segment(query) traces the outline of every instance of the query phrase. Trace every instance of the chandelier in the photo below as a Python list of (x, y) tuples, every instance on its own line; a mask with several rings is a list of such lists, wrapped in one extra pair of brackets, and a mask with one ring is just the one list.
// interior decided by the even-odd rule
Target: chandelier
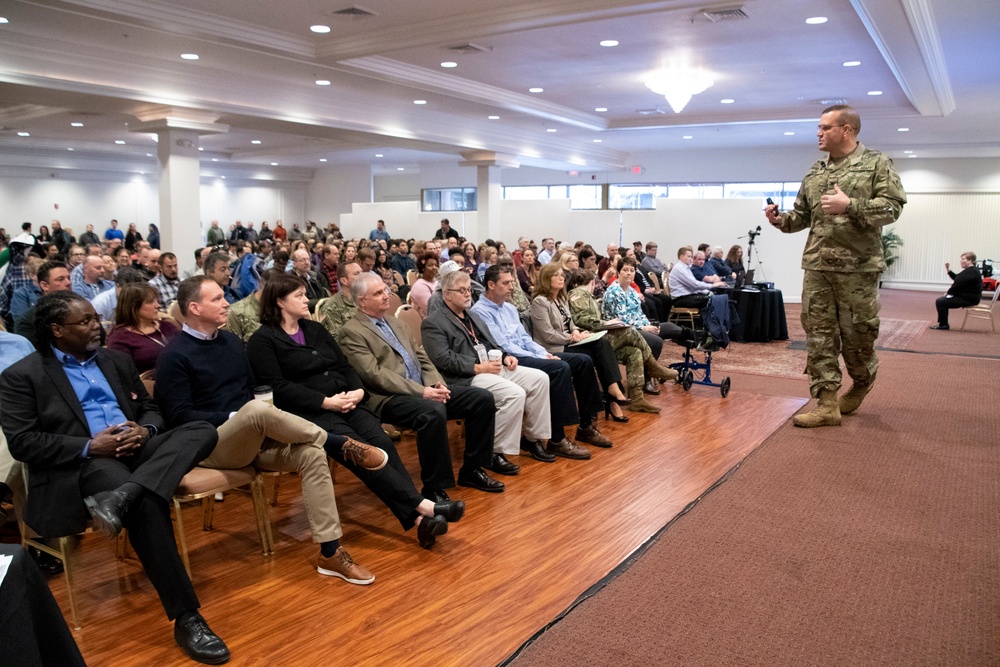
[(703, 92), (715, 83), (709, 73), (701, 69), (695, 68), (676, 68), (662, 69), (653, 74), (645, 83), (647, 87), (659, 94), (664, 96), (675, 113), (680, 113), (693, 96)]

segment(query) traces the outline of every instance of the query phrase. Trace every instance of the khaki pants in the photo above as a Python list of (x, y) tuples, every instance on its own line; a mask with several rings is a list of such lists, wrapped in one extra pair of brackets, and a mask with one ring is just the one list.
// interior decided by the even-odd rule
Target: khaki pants
[(304, 503), (314, 542), (321, 543), (340, 538), (343, 534), (336, 504), (333, 485), (324, 448), (328, 435), (323, 429), (304, 419), (276, 408), (261, 401), (251, 400), (227, 421), (218, 427), (218, 443), (210, 456), (201, 462), (201, 466), (219, 469), (233, 469), (252, 465), (262, 470), (300, 473)]

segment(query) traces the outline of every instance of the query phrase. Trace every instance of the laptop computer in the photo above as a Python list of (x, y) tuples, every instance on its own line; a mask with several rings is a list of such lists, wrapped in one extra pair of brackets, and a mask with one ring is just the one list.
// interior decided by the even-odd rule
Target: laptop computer
[(743, 274), (738, 274), (736, 280), (734, 287), (736, 289), (740, 289), (746, 286), (752, 287), (753, 285), (754, 269), (750, 269)]

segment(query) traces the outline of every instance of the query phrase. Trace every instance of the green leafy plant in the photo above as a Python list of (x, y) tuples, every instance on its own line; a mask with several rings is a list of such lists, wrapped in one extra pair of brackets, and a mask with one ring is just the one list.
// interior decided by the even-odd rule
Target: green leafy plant
[(883, 230), (881, 236), (881, 242), (883, 254), (887, 267), (891, 267), (898, 258), (896, 250), (903, 246), (903, 239), (893, 230)]

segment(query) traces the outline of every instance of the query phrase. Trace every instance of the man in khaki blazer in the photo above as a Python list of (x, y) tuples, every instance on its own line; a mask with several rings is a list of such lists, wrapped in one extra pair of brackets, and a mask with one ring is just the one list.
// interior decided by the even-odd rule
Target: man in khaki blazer
[[(483, 467), (505, 474), (517, 474), (520, 468), (505, 460), (501, 470), (497, 469), (497, 455), (492, 454), (496, 407), (492, 394), (487, 390), (471, 387), (447, 386), (421, 346), (415, 344), (405, 324), (388, 314), (389, 292), (380, 276), (372, 273), (363, 273), (353, 279), (349, 289), (358, 311), (340, 330), (338, 341), (370, 394), (369, 404), (383, 422), (414, 429), (417, 433), (417, 445), (422, 467), (426, 458), (440, 456), (441, 443), (448, 443), (447, 423), (448, 419), (464, 419), (466, 423), (463, 464), (456, 479), (459, 485), (491, 492), (503, 492), (504, 485), (486, 474)], [(429, 498), (435, 502), (445, 502), (440, 498)]]

